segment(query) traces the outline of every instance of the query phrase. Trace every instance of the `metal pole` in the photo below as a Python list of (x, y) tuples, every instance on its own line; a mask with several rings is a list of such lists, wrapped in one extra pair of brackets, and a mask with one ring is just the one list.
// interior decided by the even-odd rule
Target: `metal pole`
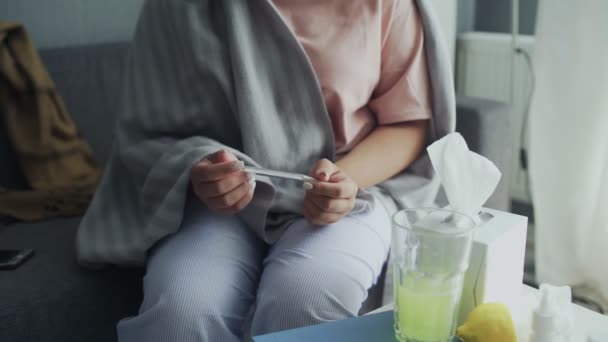
[(515, 108), (515, 82), (516, 58), (517, 54), (516, 50), (518, 47), (519, 23), (519, 0), (511, 0), (511, 36), (510, 66), (511, 71), (510, 82), (510, 102), (513, 111)]

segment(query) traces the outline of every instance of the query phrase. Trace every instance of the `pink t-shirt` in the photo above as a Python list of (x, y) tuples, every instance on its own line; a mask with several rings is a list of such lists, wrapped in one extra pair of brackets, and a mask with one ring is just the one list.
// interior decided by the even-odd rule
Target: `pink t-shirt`
[(335, 133), (337, 154), (345, 154), (362, 140), (378, 125), (431, 118), (428, 84), (428, 77), (425, 59), (422, 24), (414, 0), (271, 0), (306, 52), (316, 72)]

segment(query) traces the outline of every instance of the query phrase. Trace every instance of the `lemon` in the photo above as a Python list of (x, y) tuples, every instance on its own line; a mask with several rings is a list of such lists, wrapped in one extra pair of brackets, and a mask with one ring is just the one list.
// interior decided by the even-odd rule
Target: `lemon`
[(457, 328), (456, 334), (466, 342), (516, 342), (517, 339), (513, 321), (511, 315), (507, 306), (501, 303), (485, 303), (476, 307), (469, 315), (465, 323), (461, 326)]

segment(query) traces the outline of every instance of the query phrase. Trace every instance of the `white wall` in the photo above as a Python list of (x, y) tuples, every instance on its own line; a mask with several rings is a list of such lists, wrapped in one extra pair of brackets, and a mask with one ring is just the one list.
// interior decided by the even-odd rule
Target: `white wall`
[[(0, 20), (18, 21), (25, 24), (35, 43), (40, 48), (75, 45), (111, 41), (125, 40), (130, 38), (134, 29), (138, 15), (144, 0), (0, 0)], [(450, 50), (454, 57), (458, 0), (429, 0), (434, 4), (445, 34)]]
[(137, 19), (140, 10), (144, 0), (0, 0), (0, 20), (7, 21), (16, 21), (25, 24), (37, 47), (42, 48), (97, 43), (102, 42), (126, 40), (131, 38)]

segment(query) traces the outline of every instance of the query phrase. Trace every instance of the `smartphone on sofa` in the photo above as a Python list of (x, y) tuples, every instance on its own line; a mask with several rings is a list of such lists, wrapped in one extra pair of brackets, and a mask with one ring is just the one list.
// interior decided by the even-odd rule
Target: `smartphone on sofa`
[(0, 249), (0, 270), (15, 269), (17, 268), (33, 255), (33, 249), (13, 250), (6, 250)]

